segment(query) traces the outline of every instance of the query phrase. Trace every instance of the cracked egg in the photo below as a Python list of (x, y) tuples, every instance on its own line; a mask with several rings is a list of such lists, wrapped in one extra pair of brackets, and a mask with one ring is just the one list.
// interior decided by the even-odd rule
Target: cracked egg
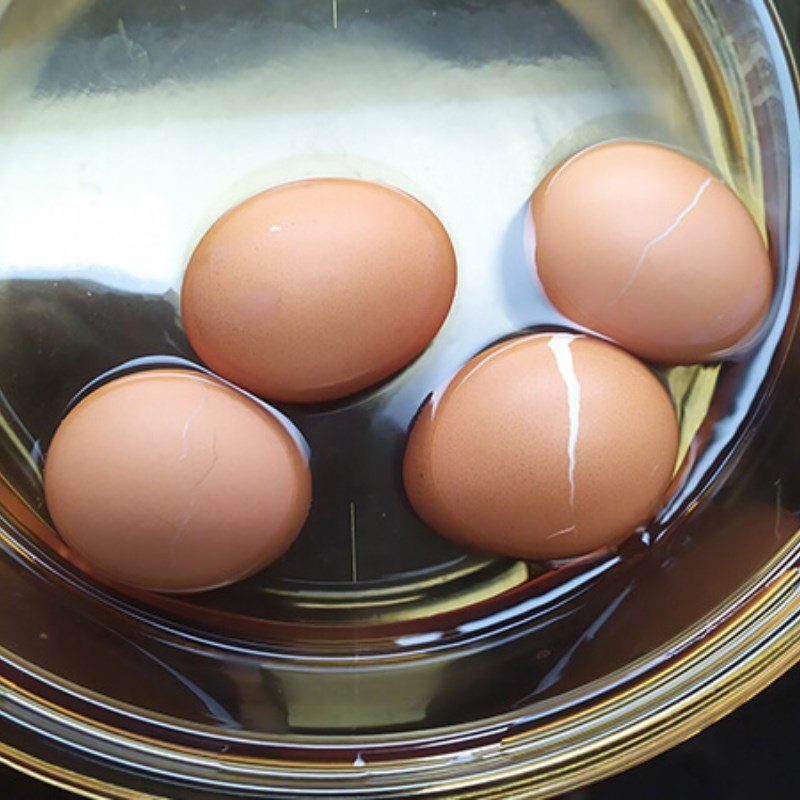
[(773, 291), (773, 274), (763, 236), (745, 206), (723, 181), (686, 155), (656, 144), (623, 141), (603, 144), (581, 151), (555, 168), (533, 194), (532, 211), (535, 234), (535, 269), (547, 297), (565, 317), (610, 339), (643, 358), (663, 364), (686, 364), (707, 361), (734, 352), (756, 333), (767, 312)]
[(64, 418), (51, 442), (45, 466), (44, 483), (47, 508), (61, 536), (97, 573), (113, 581), (133, 587), (169, 592), (199, 591), (224, 585), (248, 576), (279, 557), (295, 539), (307, 515), (311, 494), (311, 476), (301, 443), (283, 420), (263, 405), (208, 375), (180, 369), (143, 371), (114, 380), (86, 396)]
[(470, 360), (444, 389), (432, 395), (412, 427), (404, 460), (404, 482), (411, 505), (433, 529), (466, 547), (519, 558), (552, 559), (579, 556), (620, 542), (653, 516), (665, 498), (677, 458), (678, 426), (670, 398), (653, 373), (635, 358), (611, 344), (587, 336), (557, 333), (522, 336), (500, 343)]

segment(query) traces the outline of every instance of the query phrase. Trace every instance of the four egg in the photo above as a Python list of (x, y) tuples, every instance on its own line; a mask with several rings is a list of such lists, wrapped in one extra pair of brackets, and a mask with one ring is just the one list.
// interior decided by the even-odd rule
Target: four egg
[[(531, 198), (536, 274), (547, 297), (568, 320), (607, 339), (564, 333), (525, 334), (495, 345), (469, 361), (425, 403), (410, 431), (402, 469), (405, 489), (413, 508), (435, 531), (467, 547), (530, 560), (568, 558), (617, 544), (657, 512), (672, 480), (678, 448), (678, 426), (672, 401), (652, 371), (630, 353), (660, 364), (693, 363), (730, 353), (754, 336), (766, 316), (774, 286), (770, 262), (760, 230), (735, 194), (708, 170), (676, 151), (644, 142), (614, 142), (587, 149), (556, 166)], [(268, 400), (309, 403), (341, 399), (385, 380), (416, 358), (437, 334), (451, 306), (456, 284), (456, 259), (448, 233), (427, 206), (394, 188), (358, 180), (322, 179), (285, 184), (252, 197), (224, 214), (206, 233), (188, 263), (182, 293), (182, 315), (189, 340), (203, 361), (225, 379)], [(250, 575), (284, 553), (303, 526), (311, 498), (311, 474), (302, 441), (277, 412), (221, 380), (190, 370), (157, 370), (120, 378), (91, 393), (66, 415), (50, 446), (45, 467), (45, 494), (51, 517), (66, 542), (103, 577), (123, 584), (170, 593), (211, 589)]]

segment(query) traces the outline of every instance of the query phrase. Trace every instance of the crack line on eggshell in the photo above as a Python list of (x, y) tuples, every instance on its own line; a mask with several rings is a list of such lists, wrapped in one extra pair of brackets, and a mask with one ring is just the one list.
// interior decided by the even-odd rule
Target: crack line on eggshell
[(570, 488), (570, 506), (574, 511), (575, 497), (575, 480), (576, 450), (579, 431), (580, 405), (581, 399), (580, 384), (575, 371), (571, 345), (578, 336), (571, 334), (558, 333), (551, 336), (548, 345), (554, 355), (557, 367), (566, 387), (567, 395), (569, 427), (568, 446), (568, 476)]
[(723, 183), (712, 176), (704, 180), (690, 203), (681, 211), (667, 228), (646, 242), (640, 254), (625, 283), (618, 294), (609, 305), (613, 305), (620, 301), (629, 290), (633, 284), (653, 247), (663, 241), (676, 231), (690, 214), (696, 209), (706, 192), (713, 183)]
[(216, 431), (212, 439), (212, 459), (210, 464), (195, 483), (191, 490), (190, 499), (181, 517), (178, 521), (175, 527), (175, 531), (170, 546), (169, 557), (172, 564), (175, 560), (177, 547), (182, 539), (198, 503), (200, 498), (200, 488), (208, 479), (220, 459), (217, 447)]
[(573, 525), (568, 526), (548, 535), (547, 539), (551, 539), (559, 537), (575, 531), (577, 527), (574, 523)]
[(182, 432), (182, 448), (178, 460), (179, 463), (184, 461), (187, 458), (189, 449), (189, 436), (191, 425), (202, 410), (208, 398), (208, 388), (203, 384), (201, 397), (196, 406), (187, 417), (184, 424)]

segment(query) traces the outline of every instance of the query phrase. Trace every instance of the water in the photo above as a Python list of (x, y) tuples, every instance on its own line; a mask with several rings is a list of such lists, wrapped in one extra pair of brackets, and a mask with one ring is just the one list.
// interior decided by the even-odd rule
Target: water
[[(249, 581), (207, 595), (178, 601), (144, 598), (140, 602), (167, 627), (175, 620), (290, 648), (321, 637), (359, 651), (365, 626), (376, 625), (368, 650), (443, 651), (467, 640), (483, 649), (529, 637), (523, 651), (497, 658), (497, 669), (516, 669), (532, 657), (535, 670), (483, 694), (469, 706), (445, 696), (396, 715), (392, 703), (341, 724), (344, 729), (392, 730), (419, 723), (449, 724), (551, 693), (560, 688), (581, 642), (593, 638), (631, 592), (628, 577), (647, 549), (680, 518), (734, 439), (766, 370), (745, 362), (726, 368), (675, 370), (663, 376), (678, 404), (688, 459), (681, 490), (653, 527), (614, 556), (562, 568), (492, 559), (465, 552), (430, 531), (414, 516), (401, 489), (400, 464), (408, 426), (427, 396), (478, 351), (517, 331), (570, 327), (541, 297), (530, 276), (524, 234), (527, 200), (538, 181), (566, 155), (597, 140), (624, 136), (650, 138), (685, 149), (745, 186), (750, 178), (746, 163), (721, 163), (692, 97), (645, 13), (629, 2), (552, 2), (255, 2), (65, 2), (53, 13), (43, 1), (12, 2), (0, 35), (0, 333), (1, 475), (29, 508), (46, 521), (38, 469), (50, 438), (69, 403), (100, 375), (168, 363), (197, 364), (177, 314), (182, 271), (198, 238), (224, 209), (255, 192), (284, 181), (315, 176), (347, 176), (388, 182), (420, 198), (438, 214), (452, 236), (459, 262), (459, 283), (453, 310), (434, 344), (411, 366), (379, 387), (339, 403), (308, 407), (280, 405), (311, 445), (315, 493), (311, 515), (297, 543), (281, 561)], [(287, 727), (303, 731), (339, 725), (301, 708), (302, 682), (291, 682)], [(628, 50), (613, 48), (614, 27)], [(56, 564), (49, 568), (64, 581), (68, 570)], [(718, 403), (707, 413), (719, 377)], [(758, 351), (768, 361), (773, 341)]]

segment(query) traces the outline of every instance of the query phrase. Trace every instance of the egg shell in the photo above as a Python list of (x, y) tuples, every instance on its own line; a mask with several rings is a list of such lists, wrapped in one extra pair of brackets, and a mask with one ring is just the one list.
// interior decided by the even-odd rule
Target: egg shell
[(97, 573), (119, 583), (163, 592), (184, 592), (210, 589), (246, 577), (280, 556), (295, 539), (307, 515), (311, 494), (311, 480), (306, 454), (282, 420), (254, 400), (211, 377), (188, 370), (152, 370), (116, 379), (88, 395), (67, 414), (52, 440), (45, 463), (44, 484), (47, 507), (59, 534)]
[(499, 344), (472, 359), (424, 406), (411, 431), (403, 464), (404, 485), (413, 508), (434, 530), (467, 547), (520, 558), (553, 559), (578, 556), (618, 543), (651, 518), (662, 502), (676, 463), (679, 433), (673, 406), (664, 388), (642, 363), (613, 345), (593, 338), (560, 333), (523, 336)]
[(750, 213), (731, 189), (707, 169), (681, 153), (658, 145), (639, 142), (613, 142), (586, 149), (555, 168), (536, 190), (531, 203), (535, 234), (535, 269), (548, 299), (569, 319), (612, 340), (645, 359), (667, 364), (685, 364), (711, 360), (734, 351), (755, 334), (767, 314), (773, 290), (773, 274), (764, 240)]
[(363, 390), (394, 374), (421, 353), (439, 330), (451, 305), (456, 283), (455, 253), (448, 235), (434, 214), (414, 198), (390, 187), (351, 179), (317, 179), (284, 184), (250, 198), (223, 215), (208, 231), (189, 260), (182, 291), (182, 317), (191, 344), (206, 363), (219, 374), (265, 398), (294, 402), (329, 401)]

